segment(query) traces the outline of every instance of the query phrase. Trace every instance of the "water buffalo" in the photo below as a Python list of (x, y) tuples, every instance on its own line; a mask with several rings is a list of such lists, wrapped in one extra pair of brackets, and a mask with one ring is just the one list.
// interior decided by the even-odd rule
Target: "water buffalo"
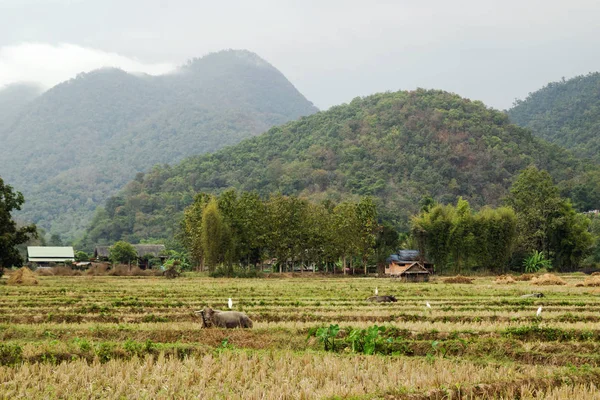
[(543, 298), (544, 296), (544, 294), (542, 293), (533, 293), (529, 294), (526, 294), (521, 296), (521, 298)]
[(229, 328), (253, 328), (253, 321), (243, 312), (213, 310), (210, 306), (200, 311), (195, 312), (201, 316), (204, 328), (214, 327)]
[(393, 296), (389, 295), (386, 295), (382, 296), (373, 296), (366, 299), (366, 301), (375, 302), (379, 302), (381, 303), (386, 302), (397, 302), (397, 299)]

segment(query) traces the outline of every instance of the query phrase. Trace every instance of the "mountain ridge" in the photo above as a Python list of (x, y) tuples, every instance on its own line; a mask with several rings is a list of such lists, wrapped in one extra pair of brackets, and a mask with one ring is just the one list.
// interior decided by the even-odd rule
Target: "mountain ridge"
[(509, 117), (518, 125), (531, 129), (537, 136), (570, 149), (580, 156), (591, 158), (600, 164), (600, 72), (594, 72), (586, 75), (580, 75), (570, 79), (550, 83), (538, 90), (529, 94), (524, 100), (517, 100), (512, 108), (508, 112)]
[[(566, 193), (587, 192), (590, 182), (597, 184), (600, 180), (598, 169), (575, 158), (569, 152), (535, 138), (530, 131), (511, 124), (506, 114), (474, 101), (444, 91), (419, 89), (415, 91), (388, 92), (355, 99), (351, 102), (272, 128), (263, 134), (209, 155), (190, 157), (173, 166), (157, 166), (129, 184), (98, 211), (81, 244), (85, 247), (113, 242), (122, 239), (134, 242), (144, 239), (164, 239), (174, 237), (182, 210), (199, 191), (218, 193), (229, 188), (247, 191), (255, 191), (264, 197), (276, 192), (303, 196), (317, 201), (327, 199), (335, 201), (369, 195), (376, 198), (383, 218), (401, 229), (407, 229), (410, 216), (418, 211), (421, 198), (429, 196), (443, 203), (454, 202), (460, 195), (474, 206), (499, 205), (518, 172), (532, 164), (550, 171)], [(598, 193), (585, 200), (598, 205), (600, 197)]]
[(0, 151), (0, 158), (5, 166), (2, 172), (4, 178), (25, 194), (27, 200), (18, 218), (37, 223), (51, 233), (60, 233), (71, 239), (87, 225), (94, 209), (138, 172), (143, 171), (158, 163), (175, 162), (187, 156), (213, 151), (262, 132), (272, 126), (318, 111), (278, 70), (249, 51), (227, 50), (196, 59), (172, 73), (156, 76), (129, 73), (115, 68), (105, 68), (81, 74), (50, 89), (32, 101), (1, 135), (7, 144)]

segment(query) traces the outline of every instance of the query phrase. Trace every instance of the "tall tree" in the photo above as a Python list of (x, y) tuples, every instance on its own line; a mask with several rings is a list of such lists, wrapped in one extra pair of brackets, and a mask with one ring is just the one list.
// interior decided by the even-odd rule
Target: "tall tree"
[(342, 202), (335, 207), (333, 216), (334, 230), (335, 234), (334, 238), (338, 251), (339, 256), (342, 260), (343, 273), (346, 274), (346, 267), (348, 258), (351, 258), (358, 252), (359, 226), (355, 204), (350, 202)]
[(554, 267), (565, 270), (572, 270), (590, 251), (593, 242), (591, 234), (588, 232), (589, 220), (585, 217), (577, 215), (569, 201), (560, 197), (558, 188), (554, 185), (550, 176), (546, 171), (540, 170), (534, 166), (530, 166), (521, 172), (515, 181), (506, 200), (507, 204), (513, 207), (517, 215), (518, 246), (522, 254), (528, 253), (536, 250), (544, 252), (547, 258), (552, 259)]
[(453, 219), (454, 207), (447, 205), (442, 205), (438, 204), (412, 218), (412, 226), (411, 230), (413, 235), (417, 241), (419, 249), (422, 255), (427, 254), (438, 268), (440, 273), (443, 273), (444, 268), (447, 264), (451, 253), (450, 240)]
[(210, 271), (214, 271), (216, 266), (226, 261), (228, 255), (230, 240), (230, 232), (229, 228), (224, 221), (218, 206), (216, 199), (211, 199), (204, 209), (202, 217), (202, 240), (204, 257)]
[(360, 200), (356, 206), (356, 216), (358, 227), (357, 248), (360, 255), (365, 275), (367, 275), (367, 259), (374, 254), (374, 249), (376, 242), (378, 226), (377, 221), (377, 211), (376, 206), (372, 199), (367, 197)]
[(506, 267), (514, 249), (517, 238), (517, 218), (513, 209), (508, 207), (502, 207), (495, 209), (485, 207), (474, 216), (474, 232), (476, 239), (474, 253), (478, 265), (488, 268), (496, 272), (505, 272)]
[(202, 239), (202, 234), (203, 230), (202, 225), (202, 218), (204, 209), (211, 198), (211, 196), (205, 193), (200, 193), (195, 196), (194, 202), (184, 211), (184, 216), (181, 223), (179, 238), (189, 253), (191, 258), (200, 271), (203, 271), (204, 267), (204, 251)]
[(552, 233), (553, 224), (560, 215), (560, 209), (563, 201), (560, 197), (558, 188), (553, 184), (551, 176), (546, 171), (540, 170), (534, 166), (530, 166), (522, 171), (517, 177), (510, 190), (510, 194), (506, 200), (506, 204), (510, 206), (516, 211), (518, 217), (519, 249), (526, 252), (536, 250), (543, 251), (550, 259), (550, 237)]
[(29, 239), (38, 237), (35, 225), (31, 225), (19, 228), (16, 223), (12, 218), (11, 213), (15, 210), (20, 210), (22, 205), (25, 201), (24, 196), (19, 191), (15, 192), (11, 186), (5, 184), (2, 178), (0, 178), (0, 276), (2, 276), (4, 267), (9, 267), (14, 266), (19, 267), (23, 265), (23, 260), (15, 246), (27, 242)]

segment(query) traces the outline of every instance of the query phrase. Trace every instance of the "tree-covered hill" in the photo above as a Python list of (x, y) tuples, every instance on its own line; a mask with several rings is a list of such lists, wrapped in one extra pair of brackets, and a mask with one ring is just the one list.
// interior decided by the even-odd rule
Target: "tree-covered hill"
[(23, 192), (27, 200), (19, 219), (37, 223), (51, 233), (56, 233), (67, 239), (81, 233), (88, 224), (95, 209), (138, 173), (158, 163), (175, 163), (185, 157), (214, 151), (265, 131), (271, 127), (317, 111), (278, 70), (252, 52), (228, 50), (192, 60), (172, 73), (156, 77), (142, 74), (132, 74), (116, 69), (104, 69), (82, 74), (51, 89), (25, 107), (14, 122), (0, 134), (4, 143), (0, 146), (1, 174)]
[(537, 135), (549, 141), (573, 150), (575, 154), (592, 158), (596, 161), (600, 161), (600, 73), (596, 72), (566, 80), (551, 83), (539, 90), (531, 94), (524, 100), (516, 101), (514, 107), (508, 111), (511, 121), (521, 126), (529, 128)]
[(532, 164), (549, 171), (567, 194), (583, 192), (586, 200), (598, 205), (600, 193), (589, 191), (590, 182), (600, 182), (597, 167), (584, 164), (564, 150), (533, 137), (530, 131), (511, 124), (504, 113), (488, 108), (484, 104), (441, 91), (416, 90), (372, 95), (271, 129), (264, 134), (211, 154), (188, 158), (173, 166), (157, 166), (145, 174), (140, 174), (117, 196), (111, 198), (97, 213), (82, 243), (86, 247), (123, 239), (134, 242), (142, 239), (174, 237), (183, 208), (190, 204), (196, 192), (202, 191), (216, 193), (230, 187), (266, 195), (275, 192), (305, 196), (313, 200), (353, 198), (366, 195), (374, 196), (379, 204), (381, 215), (398, 227), (406, 229), (409, 216), (417, 211), (423, 198), (428, 195), (441, 202), (453, 202), (460, 195), (475, 206), (499, 205), (517, 172)]

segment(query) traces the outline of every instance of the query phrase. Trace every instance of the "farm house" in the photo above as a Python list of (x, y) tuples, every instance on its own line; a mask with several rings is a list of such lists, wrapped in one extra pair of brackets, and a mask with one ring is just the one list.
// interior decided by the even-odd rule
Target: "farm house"
[(28, 246), (27, 248), (28, 262), (45, 265), (49, 265), (52, 263), (61, 263), (72, 262), (75, 260), (73, 247), (67, 246), (56, 247), (48, 246)]
[(424, 281), (428, 281), (430, 273), (433, 273), (433, 264), (427, 262), (421, 259), (419, 252), (416, 250), (400, 250), (398, 253), (390, 255), (386, 261), (385, 274), (391, 277), (400, 278), (406, 281), (413, 282)]

